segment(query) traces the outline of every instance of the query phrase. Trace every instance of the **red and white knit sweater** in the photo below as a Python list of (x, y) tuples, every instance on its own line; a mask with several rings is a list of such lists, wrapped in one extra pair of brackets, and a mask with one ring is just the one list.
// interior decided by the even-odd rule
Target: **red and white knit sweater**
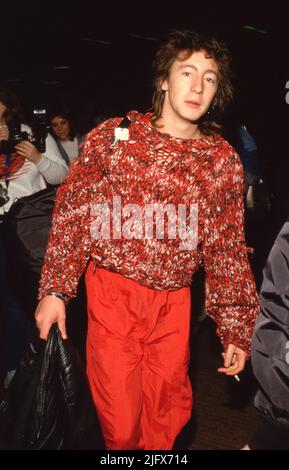
[[(116, 118), (105, 122), (89, 134), (82, 154), (75, 163), (59, 191), (54, 213), (53, 223), (40, 284), (40, 299), (50, 290), (58, 291), (71, 297), (75, 296), (78, 282), (90, 258), (94, 259), (97, 266), (119, 273), (147, 287), (160, 290), (174, 290), (190, 285), (192, 276), (203, 262), (206, 273), (206, 309), (218, 325), (217, 331), (225, 347), (231, 342), (249, 352), (253, 325), (259, 309), (255, 285), (248, 261), (243, 229), (243, 198), (242, 194), (243, 172), (238, 156), (230, 145), (218, 135), (192, 140), (182, 140), (161, 132), (152, 126), (150, 113), (145, 115), (132, 111), (128, 115), (132, 123), (129, 129), (129, 140), (120, 141), (111, 148), (115, 129), (122, 119)], [(115, 238), (92, 240), (91, 235), (91, 203), (108, 203), (110, 208), (114, 196), (120, 196), (122, 204), (136, 204), (143, 209), (145, 204), (198, 204), (198, 247), (193, 250), (180, 250), (180, 239), (156, 239), (137, 239)]]

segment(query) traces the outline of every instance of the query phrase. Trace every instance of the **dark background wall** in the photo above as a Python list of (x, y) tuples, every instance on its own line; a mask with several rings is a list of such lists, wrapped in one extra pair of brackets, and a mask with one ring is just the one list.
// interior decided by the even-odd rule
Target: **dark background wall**
[(288, 139), (289, 117), (289, 104), (285, 102), (286, 84), (289, 79), (289, 35), (284, 4), (275, 1), (267, 5), (250, 2), (166, 2), (162, 1), (106, 2), (36, 2), (27, 0), (26, 2), (13, 2), (1, 11), (0, 45), (1, 71), (0, 83), (12, 86), (20, 96), (28, 116), (33, 107), (46, 106), (59, 99), (72, 103), (80, 123), (85, 126), (94, 114), (122, 114), (130, 108), (145, 110), (150, 107), (152, 88), (152, 60), (159, 41), (168, 30), (181, 27), (216, 33), (227, 42), (232, 51), (236, 91), (235, 103), (227, 122), (236, 114), (242, 116), (258, 142), (265, 176), (276, 194), (282, 217), (288, 212), (288, 178), (289, 144)]

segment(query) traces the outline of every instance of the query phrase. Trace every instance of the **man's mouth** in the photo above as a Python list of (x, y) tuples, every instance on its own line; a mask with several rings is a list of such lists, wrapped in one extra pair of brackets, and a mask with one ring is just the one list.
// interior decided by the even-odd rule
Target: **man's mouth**
[(200, 107), (200, 103), (192, 100), (186, 100), (185, 102), (187, 106), (189, 106), (191, 108), (196, 109)]

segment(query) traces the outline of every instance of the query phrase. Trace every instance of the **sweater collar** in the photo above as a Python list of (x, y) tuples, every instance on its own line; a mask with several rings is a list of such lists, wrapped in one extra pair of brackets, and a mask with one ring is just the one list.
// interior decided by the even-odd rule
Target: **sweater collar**
[(219, 147), (223, 140), (221, 136), (215, 133), (210, 136), (203, 136), (199, 138), (195, 139), (182, 139), (171, 135), (167, 133), (160, 132), (158, 128), (153, 125), (151, 121), (153, 114), (150, 112), (143, 114), (137, 111), (133, 110), (126, 114), (133, 124), (138, 125), (144, 129), (142, 130), (146, 133), (152, 134), (165, 144), (173, 144), (178, 145), (181, 147), (191, 148), (206, 149), (212, 149), (212, 147)]

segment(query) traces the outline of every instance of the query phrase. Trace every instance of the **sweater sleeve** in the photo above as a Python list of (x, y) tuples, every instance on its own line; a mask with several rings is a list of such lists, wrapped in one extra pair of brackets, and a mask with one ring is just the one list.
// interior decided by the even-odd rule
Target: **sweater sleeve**
[(44, 154), (42, 154), (42, 158), (39, 163), (36, 164), (37, 169), (49, 184), (56, 185), (61, 183), (63, 179), (68, 173), (68, 168), (65, 162), (61, 156), (58, 149), (55, 141), (49, 133), (46, 139), (46, 150)]
[(39, 295), (40, 299), (46, 295), (49, 290), (54, 290), (64, 294), (71, 298), (76, 296), (78, 282), (85, 268), (90, 255), (92, 241), (90, 234), (90, 211), (92, 188), (93, 184), (101, 179), (101, 172), (97, 163), (96, 146), (97, 130), (93, 130), (88, 136), (81, 155), (77, 159), (71, 169), (68, 176), (58, 190), (53, 216), (52, 224), (44, 263), (41, 275)]
[(231, 343), (249, 353), (251, 348), (251, 341), (254, 324), (259, 311), (258, 299), (254, 280), (248, 260), (244, 234), (244, 215), (242, 188), (243, 184), (243, 169), (238, 156), (231, 151), (230, 155), (218, 162), (215, 174), (215, 190), (211, 192), (204, 222), (204, 231), (203, 252), (206, 276), (206, 311), (214, 320), (217, 324), (217, 332), (225, 349)]

